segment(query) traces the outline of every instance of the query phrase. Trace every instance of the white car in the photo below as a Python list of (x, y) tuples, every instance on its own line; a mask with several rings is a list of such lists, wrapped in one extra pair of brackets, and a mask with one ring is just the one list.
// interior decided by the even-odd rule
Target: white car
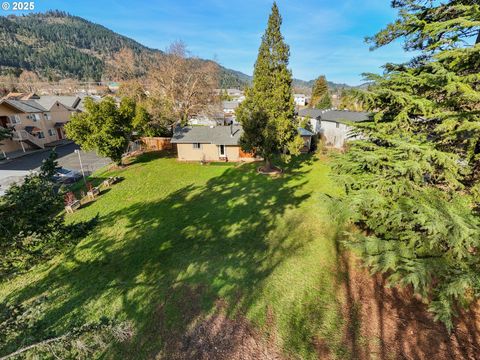
[(79, 180), (82, 176), (79, 172), (61, 167), (56, 169), (56, 172), (54, 176), (54, 180), (57, 182), (65, 184), (69, 184), (74, 183)]

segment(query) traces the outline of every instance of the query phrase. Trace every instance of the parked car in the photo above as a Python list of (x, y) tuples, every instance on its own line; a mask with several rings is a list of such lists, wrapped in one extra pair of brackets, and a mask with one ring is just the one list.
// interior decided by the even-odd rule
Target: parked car
[(57, 182), (65, 184), (70, 184), (74, 183), (83, 177), (82, 176), (78, 171), (77, 173), (77, 171), (64, 168), (61, 167), (56, 169), (56, 172), (54, 176), (54, 180)]

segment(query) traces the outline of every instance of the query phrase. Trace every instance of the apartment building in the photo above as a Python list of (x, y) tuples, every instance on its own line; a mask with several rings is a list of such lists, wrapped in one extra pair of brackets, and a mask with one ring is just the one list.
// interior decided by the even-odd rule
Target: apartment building
[(54, 146), (56, 142), (65, 138), (64, 124), (69, 121), (72, 113), (78, 110), (81, 101), (80, 97), (74, 96), (39, 96), (35, 94), (9, 94), (0, 101), (0, 126), (10, 128), (14, 131), (12, 138), (8, 140), (3, 140), (0, 146), (0, 151), (4, 154), (19, 151), (28, 151), (34, 149), (40, 149), (50, 146)]

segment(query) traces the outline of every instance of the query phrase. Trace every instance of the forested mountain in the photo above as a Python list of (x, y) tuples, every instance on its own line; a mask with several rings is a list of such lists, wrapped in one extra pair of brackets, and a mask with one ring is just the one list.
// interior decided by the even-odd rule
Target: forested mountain
[[(155, 55), (161, 54), (162, 51), (149, 48), (127, 37), (118, 34), (100, 25), (93, 23), (82, 18), (59, 11), (16, 16), (0, 17), (0, 69), (3, 74), (12, 72), (18, 75), (22, 70), (34, 71), (43, 78), (50, 80), (59, 80), (63, 78), (72, 78), (80, 80), (87, 80), (100, 81), (106, 75), (106, 62), (122, 49), (126, 48), (132, 50), (139, 61), (146, 65), (149, 59)], [(221, 67), (221, 87), (244, 87), (248, 81), (247, 76), (236, 71)]]
[[(153, 56), (163, 53), (159, 50), (149, 48), (132, 39), (113, 32), (105, 27), (61, 11), (51, 11), (44, 13), (38, 13), (19, 16), (12, 15), (0, 18), (0, 74), (13, 73), (17, 75), (23, 70), (33, 71), (46, 80), (55, 81), (65, 78), (70, 78), (88, 81), (99, 81), (108, 77), (106, 73), (107, 61), (122, 49), (126, 48), (133, 51), (143, 68), (147, 67), (148, 62)], [(234, 88), (241, 88), (251, 83), (252, 77), (240, 72), (220, 66), (220, 87)], [(299, 88), (311, 88), (314, 80), (308, 81), (294, 79), (294, 87)], [(334, 90), (341, 88), (348, 87), (348, 85), (329, 82), (329, 87)]]
[(3, 71), (7, 69), (24, 69), (34, 71), (50, 80), (67, 77), (85, 80), (100, 80), (105, 69), (105, 60), (123, 48), (129, 48), (139, 55), (147, 56), (155, 51), (144, 46), (133, 40), (115, 33), (107, 28), (59, 11), (53, 11), (42, 14), (32, 14), (24, 16), (16, 16), (0, 17), (0, 65)]

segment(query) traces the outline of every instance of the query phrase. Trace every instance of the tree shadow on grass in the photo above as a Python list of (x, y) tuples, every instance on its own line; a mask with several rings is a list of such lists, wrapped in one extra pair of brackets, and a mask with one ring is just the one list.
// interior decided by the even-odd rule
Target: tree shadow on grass
[[(232, 318), (246, 310), (261, 292), (262, 283), (278, 265), (305, 245), (302, 239), (288, 239), (288, 232), (272, 239), (268, 236), (287, 209), (297, 207), (311, 195), (300, 192), (304, 184), (305, 169), (291, 165), (287, 174), (277, 179), (256, 175), (253, 164), (228, 169), (220, 176), (211, 179), (203, 186), (188, 185), (157, 201), (136, 204), (104, 214), (95, 233), (67, 254), (65, 261), (49, 270), (48, 275), (10, 294), (7, 303), (26, 303), (44, 295), (47, 297), (31, 327), (24, 329), (16, 336), (8, 339), (8, 345), (0, 350), (2, 356), (20, 347), (56, 334), (103, 315), (122, 320), (132, 320), (137, 328), (137, 336), (127, 345), (117, 346), (113, 351), (124, 358), (148, 358), (156, 356), (161, 349), (167, 357), (176, 353), (180, 337), (202, 316), (216, 311), (218, 299), (223, 299), (227, 305), (224, 312)], [(296, 227), (296, 219), (286, 225)]]

